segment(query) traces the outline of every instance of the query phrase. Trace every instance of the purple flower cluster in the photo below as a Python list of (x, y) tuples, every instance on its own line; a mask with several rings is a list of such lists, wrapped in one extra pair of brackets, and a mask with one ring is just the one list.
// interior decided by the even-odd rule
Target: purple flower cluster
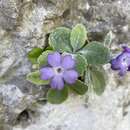
[(126, 75), (124, 74), (128, 71), (130, 71), (130, 48), (126, 47), (128, 46), (124, 46), (122, 47), (123, 49), (122, 53), (115, 58), (111, 60), (111, 68), (114, 70), (119, 70), (119, 75), (121, 76)]
[(40, 69), (41, 77), (42, 80), (50, 80), (50, 84), (51, 88), (58, 89), (60, 90), (63, 89), (65, 82), (69, 84), (74, 84), (76, 81), (78, 77), (78, 73), (77, 72), (74, 68), (75, 68), (75, 61), (72, 57), (71, 55), (67, 55), (63, 56), (59, 54), (61, 53), (55, 52), (54, 53), (48, 54), (47, 60), (48, 62), (48, 66), (44, 67)]

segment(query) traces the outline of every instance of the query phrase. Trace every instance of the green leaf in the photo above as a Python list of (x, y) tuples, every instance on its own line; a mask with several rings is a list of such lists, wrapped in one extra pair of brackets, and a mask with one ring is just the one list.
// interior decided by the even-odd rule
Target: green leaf
[(79, 54), (77, 54), (75, 58), (76, 58), (76, 68), (77, 72), (81, 75), (83, 75), (84, 72), (86, 68), (87, 62), (84, 56), (83, 56)]
[(40, 77), (40, 72), (38, 71), (34, 71), (36, 72), (32, 72), (27, 75), (27, 80), (34, 84), (39, 85), (45, 85), (49, 84), (49, 81), (47, 80), (41, 80)]
[(104, 68), (102, 67), (104, 66), (99, 65), (101, 66), (92, 66), (92, 70), (98, 71), (102, 73), (104, 77), (105, 81), (108, 81), (108, 76)]
[(88, 86), (90, 88), (92, 84), (91, 76), (91, 72), (89, 68), (90, 67), (86, 67), (85, 76), (84, 80), (85, 82)]
[(38, 57), (37, 61), (40, 67), (45, 66), (43, 65), (47, 65), (47, 58), (48, 54), (54, 52), (50, 50), (47, 50), (45, 51)]
[(45, 50), (53, 50), (53, 48), (49, 46), (48, 47), (47, 46)]
[(71, 44), (73, 48), (73, 50), (74, 52), (81, 48), (85, 43), (85, 42), (87, 39), (87, 32), (85, 26), (81, 24), (77, 24), (72, 30), (70, 38)]
[(83, 49), (79, 51), (79, 53), (85, 56), (87, 60), (88, 65), (89, 64), (98, 65), (108, 63), (110, 59), (110, 53), (108, 49), (109, 48), (104, 47), (103, 45), (98, 42), (94, 41), (95, 42), (92, 42), (86, 45)]
[(92, 87), (94, 91), (97, 95), (100, 95), (104, 92), (106, 85), (104, 74), (105, 73), (104, 70), (98, 68), (98, 70), (96, 67), (92, 67), (90, 70), (89, 68), (87, 72), (86, 70), (85, 81), (89, 86), (89, 87), (93, 86)]
[(112, 43), (113, 37), (112, 31), (110, 31), (110, 33), (109, 31), (105, 37), (104, 42), (104, 46), (109, 47), (110, 47), (111, 43)]
[(69, 85), (69, 88), (76, 92), (76, 93), (80, 95), (84, 95), (87, 91), (88, 90), (88, 86), (83, 82), (79, 80), (77, 80), (75, 84)]
[(70, 44), (70, 36), (71, 30), (67, 28), (63, 27), (58, 27), (60, 28), (57, 28), (50, 34), (49, 39), (49, 43), (51, 47), (54, 47), (52, 48), (56, 51), (62, 52), (66, 51), (67, 52), (71, 52), (72, 50), (72, 48)]
[(68, 89), (69, 88), (65, 87), (61, 90), (59, 90), (50, 88), (47, 94), (48, 103), (49, 102), (53, 104), (59, 104), (65, 101), (68, 97)]
[(91, 75), (92, 85), (94, 90), (97, 95), (100, 95), (104, 92), (106, 84), (105, 79), (103, 72), (99, 71), (95, 69), (94, 69), (92, 70), (91, 71)]
[(28, 54), (28, 58), (32, 64), (36, 64), (37, 63), (37, 59), (43, 51), (41, 48), (33, 48)]

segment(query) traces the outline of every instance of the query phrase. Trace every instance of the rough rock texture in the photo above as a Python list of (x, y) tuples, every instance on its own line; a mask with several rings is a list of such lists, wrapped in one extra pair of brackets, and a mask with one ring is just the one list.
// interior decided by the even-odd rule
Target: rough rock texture
[(13, 124), (18, 115), (19, 114), (24, 110), (25, 110), (28, 105), (33, 105), (31, 104), (32, 102), (33, 97), (32, 99), (32, 97), (28, 95), (29, 96), (25, 96), (20, 90), (17, 86), (13, 85), (3, 85), (2, 87), (1, 85), (0, 96), (0, 100), (2, 103), (1, 105), (3, 109), (3, 112), (1, 109), (1, 116), (0, 120), (4, 120), (2, 121), (8, 124)]
[(42, 130), (92, 130), (130, 130), (130, 100), (129, 75), (122, 79), (116, 76), (106, 67), (106, 71), (110, 72), (107, 88), (101, 97), (94, 96), (92, 92), (82, 98), (71, 94), (70, 98), (64, 103), (57, 106), (42, 102), (42, 105), (35, 108), (35, 102), (44, 96), (46, 89), (45, 87), (38, 87), (33, 85), (26, 81), (25, 77), (27, 73), (31, 71), (31, 65), (27, 58), (27, 52), (36, 46), (39, 47), (44, 47), (48, 38), (49, 33), (57, 26), (66, 26), (71, 27), (77, 23), (83, 23), (88, 29), (90, 40), (92, 39), (102, 41), (106, 33), (110, 30), (112, 30), (114, 37), (112, 49), (115, 49), (118, 44), (130, 42), (130, 0), (1, 0), (0, 3), (0, 88), (0, 130), (31, 130), (35, 129)]

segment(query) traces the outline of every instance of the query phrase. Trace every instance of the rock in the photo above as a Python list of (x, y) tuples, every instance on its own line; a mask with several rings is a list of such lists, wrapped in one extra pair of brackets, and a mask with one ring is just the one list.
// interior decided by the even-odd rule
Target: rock
[[(75, 130), (123, 130), (130, 130), (129, 123), (130, 108), (129, 101), (130, 103), (129, 90), (129, 76), (121, 80), (120, 78), (114, 75), (112, 71), (109, 70), (109, 66), (106, 70), (109, 74), (109, 82), (104, 94), (99, 97), (96, 96), (92, 97), (93, 94), (86, 95), (82, 98), (71, 94), (70, 97), (65, 103), (58, 105), (45, 104), (44, 101), (42, 106), (37, 109), (32, 109), (33, 107), (31, 102), (40, 100), (45, 97), (48, 87), (36, 86), (26, 81), (26, 74), (31, 71), (31, 65), (27, 58), (27, 53), (34, 47), (44, 47), (46, 46), (49, 34), (52, 30), (58, 26), (64, 26), (71, 27), (78, 23), (83, 23), (87, 28), (90, 41), (95, 40), (102, 41), (106, 33), (110, 30), (112, 31), (114, 36), (112, 49), (118, 48), (118, 45), (122, 43), (129, 43), (130, 39), (130, 1), (128, 0), (1, 0), (0, 3), (0, 88), (0, 130), (29, 130), (34, 129), (43, 130), (65, 130), (70, 129)], [(27, 122), (24, 126), (22, 122)], [(22, 101), (26, 98), (25, 102)], [(85, 99), (89, 96), (89, 99)], [(28, 117), (30, 117), (28, 122)]]
[[(0, 82), (3, 82), (4, 80), (7, 80), (4, 77), (6, 73), (6, 78), (9, 77), (9, 74), (8, 71), (10, 71), (11, 74), (11, 71), (13, 70), (13, 64), (14, 64), (16, 57), (15, 55), (14, 47), (12, 46), (11, 42), (12, 43), (12, 39), (10, 38), (10, 36), (8, 36), (8, 34), (5, 32), (3, 30), (1, 31), (2, 34), (1, 34), (1, 38), (0, 38)], [(2, 32), (3, 31), (3, 33)]]
[(1, 85), (0, 88), (1, 86), (0, 95), (0, 103), (1, 109), (0, 113), (1, 117), (0, 119), (7, 123), (8, 124), (14, 124), (19, 114), (26, 109), (27, 109), (27, 107), (33, 103), (32, 97), (28, 95), (23, 94), (21, 90), (16, 86), (15, 85), (11, 85), (7, 84), (9, 85)]
[(19, 14), (20, 2), (19, 0), (1, 0), (0, 3), (0, 25), (3, 29), (10, 30), (11, 30), (16, 26), (18, 14)]
[[(116, 76), (111, 74), (111, 76), (109, 79), (111, 82), (108, 83), (107, 88), (102, 96), (97, 96), (92, 92), (91, 92), (83, 97), (82, 97), (75, 95), (71, 95), (67, 101), (60, 105), (54, 105), (47, 103), (46, 105), (39, 107), (39, 110), (40, 116), (36, 118), (36, 121), (29, 126), (24, 129), (25, 130), (39, 129), (40, 130), (71, 130), (69, 129), (76, 130), (105, 130), (123, 130), (121, 129), (129, 130), (129, 113), (130, 109), (128, 103), (130, 99), (129, 84), (127, 84), (129, 80), (130, 79), (125, 79), (127, 81), (128, 81), (125, 85), (125, 89), (124, 87), (124, 78), (118, 82), (122, 82), (123, 84), (118, 85), (118, 88), (117, 85), (117, 81), (115, 81), (112, 79)], [(12, 130), (21, 130), (20, 126), (18, 125)]]

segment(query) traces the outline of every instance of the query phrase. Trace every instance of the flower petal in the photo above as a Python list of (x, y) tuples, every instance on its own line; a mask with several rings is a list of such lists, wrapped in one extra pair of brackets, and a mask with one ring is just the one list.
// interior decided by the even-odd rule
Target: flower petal
[(114, 70), (119, 70), (120, 68), (119, 64), (120, 66), (118, 59), (115, 59), (111, 60), (110, 64), (111, 62), (111, 68)]
[(123, 45), (122, 47), (124, 52), (129, 52), (130, 54), (130, 47), (129, 49), (127, 45)]
[(130, 71), (130, 65), (128, 68), (128, 71)]
[(61, 90), (61, 88), (62, 90), (64, 86), (64, 82), (62, 76), (57, 75), (53, 77), (50, 84), (52, 88)]
[(123, 66), (122, 66), (119, 72), (120, 77), (121, 76), (124, 76), (126, 73), (128, 69), (127, 67)]
[(63, 75), (64, 80), (69, 84), (71, 84), (75, 83), (78, 78), (78, 73), (74, 70), (67, 70), (69, 71), (65, 71)]
[(66, 69), (71, 69), (75, 67), (75, 61), (72, 57), (71, 55), (67, 55), (63, 57), (62, 62), (62, 67)]
[(50, 67), (45, 67), (41, 69), (40, 68), (41, 78), (43, 80), (47, 80), (51, 79), (54, 75), (53, 69)]
[(48, 54), (48, 64), (54, 67), (59, 66), (60, 66), (61, 62), (61, 57), (60, 53), (56, 52), (55, 52), (51, 54)]

